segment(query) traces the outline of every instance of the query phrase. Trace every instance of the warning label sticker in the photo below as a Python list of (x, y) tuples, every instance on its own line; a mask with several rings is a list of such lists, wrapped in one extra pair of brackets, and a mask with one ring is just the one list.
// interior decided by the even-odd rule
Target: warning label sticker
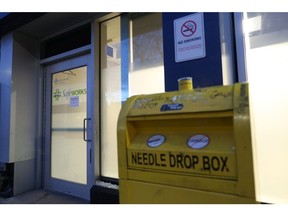
[(194, 136), (190, 137), (187, 143), (188, 146), (193, 149), (201, 149), (205, 147), (209, 144), (209, 137), (205, 135), (201, 134), (196, 134), (198, 135), (192, 135)]
[(160, 134), (156, 134), (158, 135), (154, 135), (149, 138), (147, 142), (147, 145), (150, 147), (157, 147), (161, 145), (165, 142), (165, 136)]

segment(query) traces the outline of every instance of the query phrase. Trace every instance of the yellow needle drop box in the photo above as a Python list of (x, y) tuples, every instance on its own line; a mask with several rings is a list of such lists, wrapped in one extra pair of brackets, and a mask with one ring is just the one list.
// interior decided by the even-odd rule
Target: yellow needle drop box
[(135, 203), (152, 204), (175, 204), (180, 203), (184, 204), (221, 203), (256, 203), (255, 195), (249, 112), (249, 96), (247, 83), (238, 83), (230, 86), (220, 86), (147, 95), (131, 96), (122, 108), (119, 116), (117, 129), (119, 172), (119, 195), (121, 204)]

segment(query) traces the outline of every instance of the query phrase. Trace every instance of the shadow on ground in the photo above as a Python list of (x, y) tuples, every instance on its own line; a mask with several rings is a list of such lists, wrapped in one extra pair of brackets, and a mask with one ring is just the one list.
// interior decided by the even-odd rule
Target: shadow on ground
[(35, 191), (31, 191), (8, 198), (4, 198), (0, 197), (0, 204), (89, 204), (90, 202), (91, 201), (72, 196), (55, 192), (48, 191), (42, 190), (33, 190)]

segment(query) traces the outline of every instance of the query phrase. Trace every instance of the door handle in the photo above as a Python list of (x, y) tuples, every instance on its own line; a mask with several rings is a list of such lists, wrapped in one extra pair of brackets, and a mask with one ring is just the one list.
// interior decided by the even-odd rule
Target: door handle
[(87, 139), (86, 138), (86, 122), (89, 120), (91, 120), (91, 118), (85, 118), (83, 121), (83, 140), (87, 142), (88, 141), (92, 141)]

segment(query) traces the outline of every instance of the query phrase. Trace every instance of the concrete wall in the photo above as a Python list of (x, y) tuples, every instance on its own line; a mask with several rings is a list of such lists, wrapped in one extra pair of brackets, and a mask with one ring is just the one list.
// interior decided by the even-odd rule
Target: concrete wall
[(12, 82), (11, 103), (10, 135), (10, 162), (29, 160), (35, 158), (35, 140), (37, 132), (36, 124), (37, 120), (37, 74), (38, 68), (37, 59), (35, 55), (36, 45), (34, 40), (18, 33), (14, 33), (13, 54)]
[(11, 33), (5, 35), (1, 37), (1, 48), (0, 71), (0, 82), (1, 88), (0, 103), (0, 162), (9, 162), (10, 136), (10, 119), (11, 97), (11, 90), (12, 68), (12, 60), (13, 38), (13, 34)]
[(5, 35), (1, 40), (1, 60), (0, 65), (1, 99), (1, 109), (0, 117), (1, 121), (0, 140), (0, 162), (7, 163), (14, 163), (14, 174), (13, 178), (14, 190), (14, 195), (35, 188), (35, 157), (37, 150), (39, 135), (42, 128), (38, 124), (38, 76), (39, 70), (37, 54), (37, 42), (32, 38), (15, 32)]

